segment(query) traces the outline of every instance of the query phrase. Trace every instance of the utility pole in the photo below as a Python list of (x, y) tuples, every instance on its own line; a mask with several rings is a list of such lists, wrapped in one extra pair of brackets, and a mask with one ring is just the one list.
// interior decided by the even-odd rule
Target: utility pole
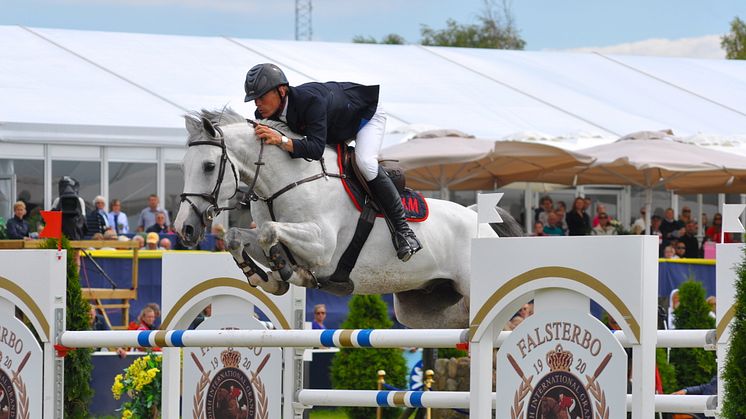
[(295, 40), (301, 40), (308, 41), (312, 40), (312, 0), (295, 0)]

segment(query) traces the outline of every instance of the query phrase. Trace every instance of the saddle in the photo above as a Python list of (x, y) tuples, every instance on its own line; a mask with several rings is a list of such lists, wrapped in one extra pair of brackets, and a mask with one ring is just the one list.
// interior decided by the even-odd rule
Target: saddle
[[(356, 168), (354, 147), (339, 144), (336, 147), (339, 171), (342, 176), (342, 183), (345, 190), (358, 211), (362, 212), (366, 204), (371, 204), (364, 177)], [(429, 210), (427, 203), (423, 195), (419, 192), (407, 187), (404, 173), (400, 166), (393, 161), (384, 161), (379, 163), (399, 191), (407, 222), (423, 222), (428, 218)], [(376, 217), (380, 218), (384, 216), (378, 208), (374, 208), (376, 212)]]

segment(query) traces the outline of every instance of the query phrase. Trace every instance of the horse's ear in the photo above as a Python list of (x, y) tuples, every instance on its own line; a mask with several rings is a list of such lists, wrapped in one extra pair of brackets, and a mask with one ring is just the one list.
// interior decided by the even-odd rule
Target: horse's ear
[(218, 138), (219, 136), (214, 126), (211, 121), (204, 117), (201, 118), (204, 131), (212, 138)]
[(185, 116), (185, 125), (187, 132), (191, 135), (196, 135), (201, 133), (202, 126), (199, 120), (193, 117), (189, 116)]

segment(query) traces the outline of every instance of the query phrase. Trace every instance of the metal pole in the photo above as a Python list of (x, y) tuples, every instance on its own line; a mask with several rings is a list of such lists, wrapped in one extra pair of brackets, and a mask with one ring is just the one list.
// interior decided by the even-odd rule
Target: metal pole
[[(377, 388), (380, 392), (381, 391), (385, 382), (385, 376), (386, 374), (384, 370), (378, 370), (377, 374), (378, 376), (377, 384)], [(376, 418), (378, 419), (382, 419), (382, 409), (380, 406), (376, 408)]]

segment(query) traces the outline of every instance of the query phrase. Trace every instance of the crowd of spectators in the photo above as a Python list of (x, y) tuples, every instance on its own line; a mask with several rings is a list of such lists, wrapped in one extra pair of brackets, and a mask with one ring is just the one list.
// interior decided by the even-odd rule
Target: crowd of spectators
[[(122, 211), (122, 205), (120, 199), (111, 199), (108, 212), (106, 199), (102, 196), (97, 196), (92, 200), (93, 208), (84, 213), (83, 238), (93, 240), (108, 240), (133, 241), (138, 243), (138, 248), (144, 250), (182, 250), (186, 249), (179, 241), (171, 223), (168, 211), (161, 207), (159, 197), (153, 194), (148, 197), (148, 206), (140, 211), (135, 229), (131, 231), (127, 214)], [(7, 238), (16, 240), (34, 238), (38, 237), (38, 233), (32, 232), (27, 218), (27, 207), (24, 201), (20, 200), (13, 205), (14, 216), (5, 223)], [(221, 224), (214, 224), (211, 231), (215, 242), (210, 241), (211, 248), (198, 250), (226, 251), (224, 239), (225, 229)]]
[[(625, 230), (619, 221), (614, 219), (603, 203), (597, 203), (593, 218), (588, 214), (592, 204), (590, 198), (576, 197), (569, 212), (563, 200), (555, 204), (549, 196), (545, 196), (540, 199), (539, 207), (535, 210), (532, 236), (616, 235), (621, 234), (644, 234), (646, 227), (646, 208), (641, 208), (639, 217), (634, 220), (629, 230)], [(716, 212), (710, 226), (706, 214), (702, 214), (701, 219), (703, 236), (698, 235), (699, 229), (698, 221), (692, 216), (690, 207), (684, 206), (677, 218), (672, 207), (667, 209), (661, 215), (651, 215), (650, 234), (659, 236), (659, 256), (668, 259), (705, 257), (705, 248), (721, 241), (722, 223), (722, 215)], [(736, 240), (731, 233), (725, 233), (723, 239), (725, 243), (732, 243)]]

